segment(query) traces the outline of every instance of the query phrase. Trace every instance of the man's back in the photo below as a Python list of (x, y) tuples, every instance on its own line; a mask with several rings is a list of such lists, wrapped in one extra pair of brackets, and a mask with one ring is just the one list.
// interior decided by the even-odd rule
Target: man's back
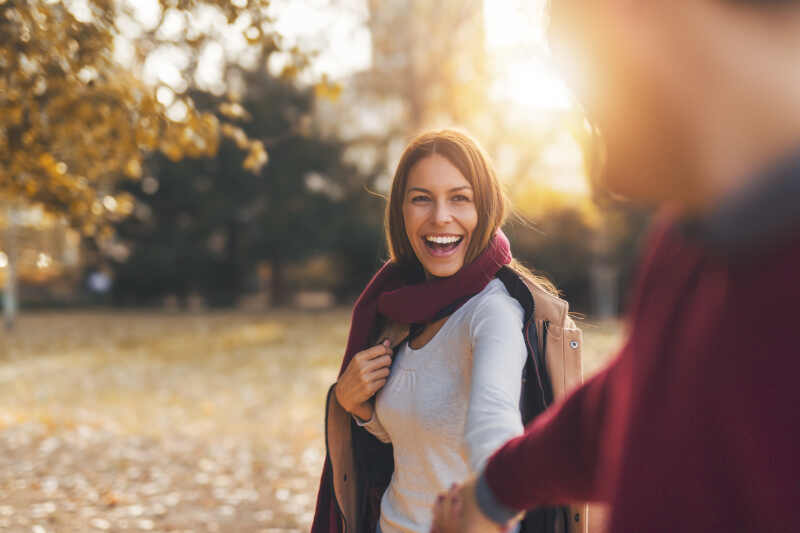
[(756, 253), (732, 257), (707, 242), (672, 228), (665, 234), (647, 268), (632, 315), (632, 334), (617, 363), (619, 376), (624, 376), (610, 392), (609, 422), (603, 437), (598, 477), (613, 507), (609, 531), (796, 531), (800, 526), (800, 461), (795, 460), (800, 444), (800, 405), (797, 401), (800, 352), (791, 334), (797, 327), (797, 305), (800, 300), (800, 225), (795, 239)]

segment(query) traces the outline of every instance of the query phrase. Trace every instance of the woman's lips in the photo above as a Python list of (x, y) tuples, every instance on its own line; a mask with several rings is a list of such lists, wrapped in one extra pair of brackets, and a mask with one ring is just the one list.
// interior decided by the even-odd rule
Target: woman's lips
[(434, 243), (425, 238), (422, 239), (428, 253), (434, 257), (438, 258), (442, 258), (450, 256), (456, 253), (464, 241), (462, 236), (457, 242), (445, 245)]

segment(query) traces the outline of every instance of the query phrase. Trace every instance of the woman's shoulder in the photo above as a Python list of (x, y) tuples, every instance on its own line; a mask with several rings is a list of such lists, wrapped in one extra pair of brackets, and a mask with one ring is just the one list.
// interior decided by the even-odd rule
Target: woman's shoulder
[(524, 310), (519, 301), (511, 295), (501, 280), (495, 278), (487, 284), (485, 288), (471, 299), (469, 313), (473, 318), (478, 317), (490, 317), (497, 320), (511, 320), (513, 323), (522, 322), (524, 315)]
[(538, 322), (547, 321), (559, 325), (569, 325), (572, 321), (569, 315), (569, 305), (567, 301), (539, 282), (526, 276), (509, 270), (503, 278), (503, 284), (508, 286), (514, 299), (525, 302), (533, 313), (533, 319)]
[(534, 320), (541, 321), (548, 321), (555, 324), (565, 325), (571, 323), (572, 320), (569, 315), (569, 305), (566, 300), (552, 293), (533, 282), (526, 281), (525, 283), (532, 296), (535, 303), (534, 308)]
[(525, 358), (526, 354), (523, 331), (525, 326), (525, 314), (523, 306), (509, 292), (500, 280), (495, 279), (480, 293), (474, 297), (474, 303), (469, 311), (467, 332), (473, 347), (481, 346), (489, 349), (495, 359), (499, 357), (495, 352), (499, 349), (505, 352), (504, 356)]

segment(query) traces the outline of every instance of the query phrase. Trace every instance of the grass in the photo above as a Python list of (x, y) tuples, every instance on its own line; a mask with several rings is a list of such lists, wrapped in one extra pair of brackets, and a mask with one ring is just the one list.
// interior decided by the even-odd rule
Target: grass
[(264, 317), (235, 313), (197, 315), (118, 313), (43, 313), (22, 317), (15, 331), (3, 343), (4, 356), (0, 371), (0, 401), (6, 418), (39, 416), (68, 423), (95, 422), (109, 425), (118, 431), (153, 435), (175, 430), (199, 436), (224, 432), (263, 441), (303, 428), (320, 426), (311, 420), (320, 418), (318, 408), (326, 385), (334, 378), (337, 362), (347, 331), (346, 314), (285, 312)]
[[(0, 497), (0, 530), (30, 531), (36, 519), (24, 513), (52, 500), (56, 508), (48, 515), (52, 520), (37, 531), (101, 530), (105, 519), (114, 531), (141, 530), (116, 504), (102, 508), (81, 496), (65, 494), (45, 495), (30, 489), (43, 484), (49, 469), (40, 452), (49, 438), (63, 443), (97, 432), (97, 447), (61, 446), (88, 479), (94, 479), (100, 492), (118, 484), (118, 475), (110, 468), (107, 477), (90, 463), (128, 446), (153, 455), (148, 460), (167, 472), (174, 470), (173, 485), (156, 494), (138, 493), (135, 483), (115, 496), (131, 505), (156, 501), (170, 492), (194, 495), (204, 478), (195, 475), (209, 465), (203, 461), (221, 447), (239, 451), (217, 462), (232, 461), (244, 453), (250, 474), (237, 490), (250, 490), (255, 496), (235, 506), (220, 496), (230, 484), (209, 489), (209, 501), (219, 502), (220, 515), (200, 520), (194, 504), (148, 518), (155, 530), (194, 531), (219, 530), (254, 531), (296, 531), (306, 529), (311, 516), (318, 472), (324, 455), (323, 432), (324, 396), (339, 367), (348, 329), (349, 309), (316, 312), (282, 311), (260, 315), (235, 312), (192, 314), (125, 312), (46, 312), (23, 315), (12, 333), (4, 333), (0, 342), (0, 456), (5, 445), (16, 460), (31, 463), (30, 480), (22, 490), (12, 474), (0, 468), (0, 493), (13, 488), (13, 501), (4, 508)], [(586, 373), (598, 370), (620, 339), (617, 323), (592, 324), (583, 321)], [(86, 517), (67, 503), (68, 496), (78, 507), (96, 509)], [(178, 525), (168, 528), (164, 525), (169, 518)], [(176, 445), (184, 446), (179, 454), (172, 451)]]

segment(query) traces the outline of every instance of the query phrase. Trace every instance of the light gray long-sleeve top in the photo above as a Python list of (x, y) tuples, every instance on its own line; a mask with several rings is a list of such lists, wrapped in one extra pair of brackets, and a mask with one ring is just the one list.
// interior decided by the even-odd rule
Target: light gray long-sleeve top
[(508, 440), (523, 432), (519, 406), (522, 372), (527, 353), (522, 331), (524, 310), (496, 278), (451, 315), (432, 340), (420, 349), (414, 350), (405, 343), (397, 350), (388, 382), (378, 393), (373, 418), (366, 423), (358, 422), (379, 439), (393, 444), (395, 467), (391, 482), (382, 499), (380, 525), (382, 533), (428, 533), (432, 520), (432, 509), (436, 495), (481, 469), (492, 453)]

